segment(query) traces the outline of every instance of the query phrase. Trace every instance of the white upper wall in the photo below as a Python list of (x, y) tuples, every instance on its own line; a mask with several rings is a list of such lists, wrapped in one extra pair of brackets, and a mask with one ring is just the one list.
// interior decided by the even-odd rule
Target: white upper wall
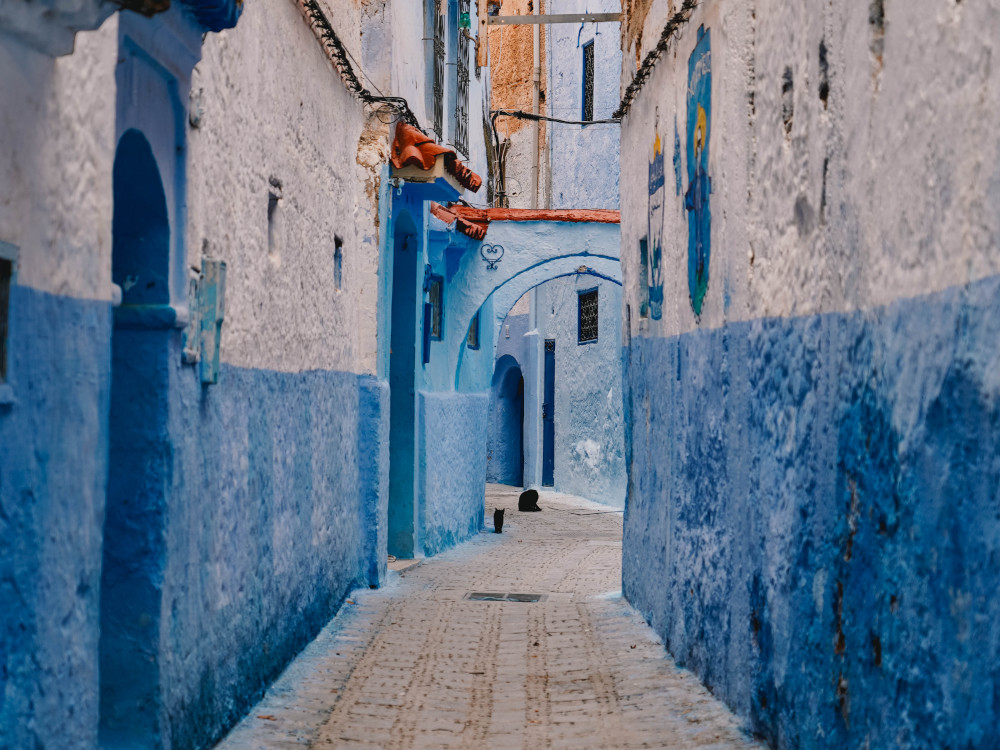
[[(206, 38), (202, 58), (192, 79), (192, 96), (202, 111), (198, 127), (189, 129), (187, 245), (190, 265), (198, 265), (202, 254), (227, 262), (226, 316), (221, 342), (221, 359), (233, 365), (293, 372), (314, 369), (374, 372), (374, 361), (363, 337), (374, 337), (377, 285), (376, 270), (368, 257), (377, 251), (362, 243), (367, 228), (361, 225), (359, 204), (366, 199), (363, 173), (357, 162), (358, 143), (365, 119), (362, 104), (347, 90), (295, 5), (285, 0), (256, 0), (248, 4), (236, 28)], [(359, 10), (351, 3), (340, 3), (330, 22), (343, 38), (359, 37)], [(342, 239), (342, 289), (335, 285), (336, 236)], [(281, 194), (277, 204), (269, 211), (270, 192)]]
[(117, 16), (110, 17), (98, 31), (77, 33), (74, 54), (54, 59), (7, 36), (0, 45), (0, 179), (0, 240), (19, 247), (18, 284), (54, 294), (98, 300), (111, 300), (112, 171), (115, 145), (115, 69), (118, 55)]
[[(649, 173), (658, 111), (666, 165), (663, 320), (649, 322), (650, 332), (671, 336), (696, 328), (688, 285), (687, 138), (688, 64), (701, 25), (711, 32), (712, 102), (709, 172), (711, 180), (711, 248), (709, 284), (700, 326), (717, 326), (732, 320), (865, 309), (1000, 273), (1000, 144), (995, 123), (1000, 121), (1000, 80), (991, 65), (1000, 44), (1000, 8), (995, 4), (941, 3), (932, 0), (886, 1), (884, 33), (870, 22), (868, 3), (810, 0), (764, 0), (752, 11), (744, 2), (722, 1), (700, 5), (655, 68), (622, 126), (622, 239), (626, 301), (638, 310), (638, 241), (649, 232)], [(667, 16), (668, 2), (657, 0), (646, 22), (641, 55), (656, 43)], [(673, 168), (675, 117), (681, 155), (681, 196), (676, 195)], [(824, 79), (830, 84), (826, 104), (819, 96)], [(826, 72), (821, 64), (821, 44), (825, 49)]]

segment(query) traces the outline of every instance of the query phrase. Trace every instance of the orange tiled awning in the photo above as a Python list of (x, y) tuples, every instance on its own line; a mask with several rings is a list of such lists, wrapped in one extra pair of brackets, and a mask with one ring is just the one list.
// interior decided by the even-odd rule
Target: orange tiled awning
[(454, 150), (436, 143), (432, 139), (417, 128), (408, 124), (400, 122), (397, 126), (393, 143), (390, 161), (395, 168), (400, 169), (406, 166), (416, 166), (423, 170), (433, 169), (437, 156), (443, 156), (446, 170), (465, 188), (477, 193), (482, 184), (482, 178), (458, 159), (458, 155)]

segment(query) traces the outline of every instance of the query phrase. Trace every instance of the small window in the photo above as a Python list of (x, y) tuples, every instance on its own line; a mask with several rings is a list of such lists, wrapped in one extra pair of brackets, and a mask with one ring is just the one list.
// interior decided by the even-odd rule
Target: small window
[(474, 316), (470, 325), (467, 337), (467, 346), (471, 349), (479, 349), (480, 345), (480, 315), (478, 311), (475, 316)]
[(6, 383), (8, 374), (9, 338), (9, 320), (10, 292), (14, 279), (17, 251), (16, 247), (7, 243), (0, 242), (0, 383)]
[(335, 287), (338, 292), (342, 289), (342, 276), (343, 250), (342, 252), (343, 240), (339, 236), (335, 236), (334, 265), (334, 277)]
[(583, 46), (583, 95), (582, 120), (586, 121), (590, 121), (594, 119), (594, 42), (590, 41)]
[(641, 318), (649, 318), (649, 299), (648, 242), (646, 237), (639, 240), (639, 281), (638, 288), (639, 312)]
[(443, 279), (439, 276), (431, 276), (428, 285), (428, 300), (431, 307), (431, 324), (430, 337), (434, 340), (442, 340), (443, 336)]
[(578, 343), (583, 343), (597, 341), (598, 337), (598, 291), (596, 288), (578, 293)]

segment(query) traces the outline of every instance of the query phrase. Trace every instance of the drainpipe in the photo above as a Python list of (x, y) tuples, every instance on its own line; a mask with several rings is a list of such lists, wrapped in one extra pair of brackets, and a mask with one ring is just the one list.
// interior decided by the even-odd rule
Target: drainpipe
[[(533, 124), (532, 139), (531, 195), (531, 208), (538, 209), (539, 162), (540, 158), (539, 151), (539, 142), (540, 122), (536, 119)], [(532, 111), (535, 115), (539, 115), (540, 81), (540, 24), (533, 24), (533, 78)], [(539, 15), (541, 0), (534, 0), (533, 7), (533, 14)]]

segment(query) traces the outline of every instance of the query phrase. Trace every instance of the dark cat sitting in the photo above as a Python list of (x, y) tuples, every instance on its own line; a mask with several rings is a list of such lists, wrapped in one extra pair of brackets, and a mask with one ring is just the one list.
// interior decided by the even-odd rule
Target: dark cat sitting
[(505, 509), (494, 509), (494, 523), (495, 533), (502, 533), (502, 529), (504, 520), (504, 515)]
[(533, 489), (525, 490), (519, 497), (518, 504), (518, 510), (521, 512), (533, 512), (542, 511), (538, 504), (539, 493)]

